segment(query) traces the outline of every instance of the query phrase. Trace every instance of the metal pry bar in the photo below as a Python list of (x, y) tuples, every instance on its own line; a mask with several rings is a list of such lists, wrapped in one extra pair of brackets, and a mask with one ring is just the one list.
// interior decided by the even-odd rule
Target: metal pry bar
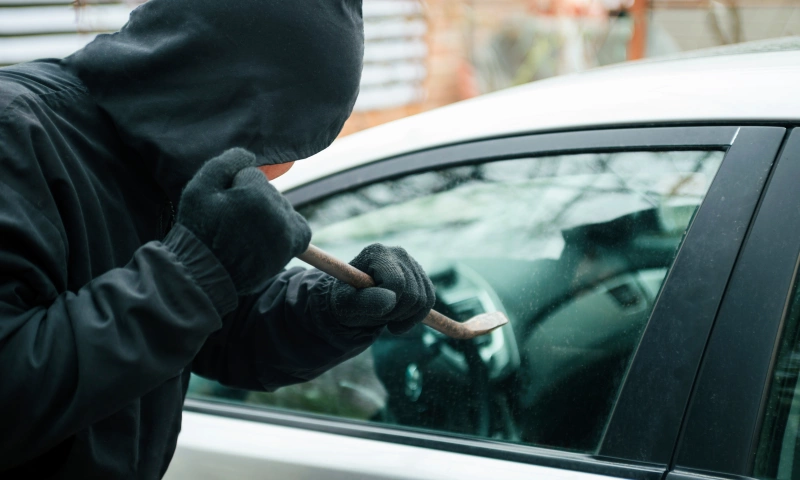
[[(479, 314), (464, 322), (460, 323), (432, 309), (422, 323), (450, 337), (457, 339), (471, 339), (488, 333), (508, 323), (508, 318), (501, 312), (494, 312)], [(376, 286), (373, 279), (367, 274), (342, 261), (313, 245), (309, 245), (307, 251), (301, 254), (297, 258), (322, 271), (358, 289)]]

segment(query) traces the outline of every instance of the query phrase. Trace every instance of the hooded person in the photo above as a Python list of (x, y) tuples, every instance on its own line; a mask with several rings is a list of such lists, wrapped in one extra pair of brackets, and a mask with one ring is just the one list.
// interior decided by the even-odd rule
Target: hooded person
[(0, 69), (0, 412), (0, 478), (160, 478), (168, 467), (180, 428), (182, 406), (192, 372), (232, 387), (266, 391), (310, 379), (367, 348), (383, 330), (402, 333), (424, 318), (434, 302), (433, 285), (417, 263), (400, 248), (369, 246), (351, 263), (374, 276), (378, 287), (358, 291), (316, 270), (284, 269), (289, 259), (308, 248), (309, 226), (256, 167), (284, 171), (286, 164), (325, 149), (337, 136), (357, 97), (363, 55), (361, 0), (308, 0), (300, 3), (271, 0), (151, 0), (134, 10), (121, 32), (101, 36), (65, 60), (42, 60)]

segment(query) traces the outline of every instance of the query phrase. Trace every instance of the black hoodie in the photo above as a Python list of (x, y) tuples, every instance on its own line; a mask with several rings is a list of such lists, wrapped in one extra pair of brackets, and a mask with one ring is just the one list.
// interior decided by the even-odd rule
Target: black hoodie
[[(237, 299), (230, 278), (210, 251), (195, 238), (178, 230), (164, 243), (181, 189), (205, 161), (234, 146), (248, 148), (269, 165), (304, 158), (326, 148), (339, 132), (357, 97), (363, 51), (361, 0), (152, 0), (136, 9), (120, 33), (104, 35), (65, 60), (44, 60), (0, 69), (0, 413), (0, 478), (158, 478), (165, 472), (175, 447), (190, 371), (234, 387), (265, 390), (304, 381), (363, 350), (373, 338), (341, 339), (324, 328), (326, 311), (320, 298), (330, 279), (314, 269), (284, 271), (262, 294)], [(220, 319), (214, 305), (239, 304), (234, 312)]]

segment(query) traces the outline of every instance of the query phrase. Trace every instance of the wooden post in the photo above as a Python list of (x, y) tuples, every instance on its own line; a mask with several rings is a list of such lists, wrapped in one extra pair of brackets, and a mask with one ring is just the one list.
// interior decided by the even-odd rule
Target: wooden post
[(633, 33), (628, 46), (628, 60), (635, 60), (644, 58), (646, 52), (647, 36), (647, 8), (648, 0), (634, 0), (633, 6), (628, 10), (633, 22)]

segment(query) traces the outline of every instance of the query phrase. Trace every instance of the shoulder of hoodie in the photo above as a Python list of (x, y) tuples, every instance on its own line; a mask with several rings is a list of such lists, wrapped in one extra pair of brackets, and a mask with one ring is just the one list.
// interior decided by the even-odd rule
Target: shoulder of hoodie
[(23, 63), (7, 67), (0, 68), (0, 125), (5, 126), (18, 120), (18, 115), (35, 115), (38, 106), (47, 109), (55, 108), (59, 105), (82, 99), (87, 100), (91, 99), (87, 88), (76, 76), (66, 70), (57, 59), (47, 59)]
[(68, 71), (60, 63), (59, 59), (29, 62), (0, 68), (0, 183), (13, 190), (22, 198), (29, 202), (47, 190), (45, 176), (33, 150), (37, 149), (40, 145), (35, 144), (35, 139), (40, 137), (34, 133), (48, 130), (44, 125), (51, 121), (50, 117), (58, 117), (64, 109), (77, 108), (84, 102), (94, 102), (87, 89), (77, 77)]

